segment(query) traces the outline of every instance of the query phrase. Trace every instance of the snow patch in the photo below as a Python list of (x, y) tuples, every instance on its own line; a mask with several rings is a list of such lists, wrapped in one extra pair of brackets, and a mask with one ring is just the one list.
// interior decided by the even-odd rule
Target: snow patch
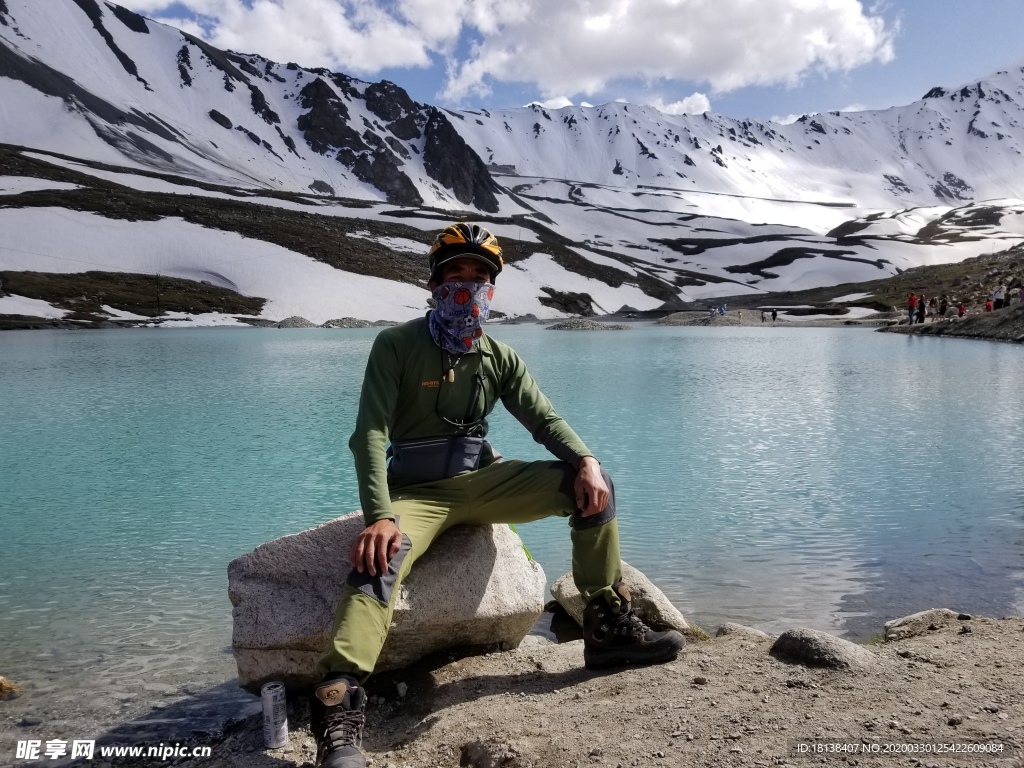
[(62, 319), (68, 312), (45, 301), (16, 295), (0, 296), (0, 315), (18, 315), (54, 319)]
[(873, 294), (867, 293), (853, 293), (832, 299), (831, 301), (835, 303), (840, 303), (858, 301)]
[(348, 233), (348, 237), (359, 239), (363, 239), (378, 243), (391, 250), (399, 252), (418, 254), (425, 254), (429, 247), (424, 244), (410, 239), (397, 237), (376, 237), (366, 231), (359, 231)]
[(69, 190), (78, 189), (79, 185), (31, 177), (7, 176), (0, 176), (0, 195), (15, 195), (27, 192), (53, 190)]
[(240, 294), (268, 299), (261, 317), (278, 320), (297, 314), (319, 324), (336, 317), (354, 317), (367, 320), (409, 320), (425, 311), (426, 291), (414, 286), (342, 271), (282, 247), (233, 233), (212, 230), (171, 217), (150, 223), (113, 220), (87, 213), (56, 208), (0, 209), (0, 232), (5, 232), (4, 269), (67, 273), (99, 270), (154, 274), (193, 279), (195, 275), (215, 273), (237, 285)]
[(108, 305), (101, 305), (101, 310), (113, 319), (146, 321), (154, 319), (147, 316), (138, 315), (127, 311), (117, 309)]

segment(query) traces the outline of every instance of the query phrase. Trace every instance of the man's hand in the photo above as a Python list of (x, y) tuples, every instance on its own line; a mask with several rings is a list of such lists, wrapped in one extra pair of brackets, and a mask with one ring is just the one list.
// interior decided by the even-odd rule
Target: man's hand
[(386, 573), (390, 561), (399, 551), (403, 535), (392, 519), (384, 519), (368, 526), (358, 535), (351, 552), (352, 564), (359, 573), (368, 572), (371, 577), (375, 577), (380, 573)]
[(585, 518), (600, 513), (607, 505), (610, 493), (601, 473), (599, 462), (593, 457), (586, 457), (581, 460), (574, 486), (577, 507)]

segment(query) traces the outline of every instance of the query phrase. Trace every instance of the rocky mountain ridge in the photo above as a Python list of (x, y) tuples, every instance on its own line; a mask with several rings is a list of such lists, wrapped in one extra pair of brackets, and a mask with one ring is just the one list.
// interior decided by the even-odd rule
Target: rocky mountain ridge
[[(715, 115), (675, 116), (625, 103), (560, 109), (452, 110), (415, 102), (400, 86), (219, 49), (185, 33), (99, 0), (3, 0), (0, 16), (0, 249), (0, 269), (9, 271), (129, 273), (205, 281), (264, 300), (264, 321), (298, 315), (319, 323), (343, 316), (369, 321), (405, 319), (421, 312), (425, 298), (422, 256), (431, 233), (453, 218), (474, 218), (492, 228), (504, 244), (507, 262), (497, 312), (548, 317), (610, 313), (625, 305), (644, 311), (719, 296), (758, 295), (882, 279), (922, 265), (952, 263), (1008, 249), (1024, 240), (1024, 154), (1022, 148), (1024, 69), (1008, 69), (973, 85), (934, 89), (912, 105), (882, 111), (806, 116), (789, 126)], [(269, 244), (286, 250), (254, 259)], [(323, 276), (309, 260), (336, 270)], [(145, 254), (135, 246), (140, 239), (152, 244)], [(237, 235), (224, 241), (205, 230)]]
[[(0, 35), (0, 81), (10, 100), (24, 106), (15, 126), (3, 125), (3, 135), (35, 134), (34, 146), (98, 160), (112, 159), (107, 148), (133, 164), (207, 181), (283, 189), (384, 199), (390, 203), (413, 206), (426, 202), (497, 212), (496, 187), (481, 161), (457, 134), (443, 110), (413, 102), (404, 90), (390, 82), (368, 83), (323, 69), (305, 69), (291, 62), (283, 65), (258, 56), (222, 51), (189, 34), (149, 20), (122, 7), (93, 0), (56, 0), (44, 9), (40, 4), (11, 0)], [(48, 99), (61, 101), (67, 113), (62, 124), (85, 124), (94, 135), (83, 142), (81, 132), (71, 141), (69, 125), (43, 125), (52, 109), (36, 108)], [(75, 38), (69, 52), (66, 37)]]
[[(1024, 197), (1024, 66), (1005, 70), (976, 83), (931, 89), (919, 102), (886, 110), (805, 115), (790, 126), (714, 115), (671, 115), (643, 106), (621, 103), (550, 110), (537, 105), (509, 110), (451, 110), (414, 102), (400, 86), (390, 82), (368, 83), (343, 74), (219, 49), (189, 34), (100, 0), (53, 0), (45, 5), (24, 0), (6, 0), (0, 15), (0, 87), (8, 100), (26, 108), (0, 122), (0, 132), (8, 143), (21, 143), (17, 134), (32, 134), (38, 147), (96, 160), (110, 160), (108, 148), (137, 164), (211, 181), (384, 200), (396, 204), (467, 208), (489, 213), (522, 211), (488, 172), (557, 179), (624, 188), (661, 187), (694, 195), (691, 207), (701, 210), (699, 196), (716, 193), (888, 209), (960, 203), (996, 197)], [(46, 126), (55, 98), (64, 104), (66, 126)]]

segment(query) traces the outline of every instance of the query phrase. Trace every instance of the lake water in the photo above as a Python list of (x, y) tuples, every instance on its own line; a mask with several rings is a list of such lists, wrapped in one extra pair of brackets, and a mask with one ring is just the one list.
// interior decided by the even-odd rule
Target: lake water
[[(489, 332), (517, 348), (556, 407), (602, 460), (617, 484), (624, 559), (648, 573), (686, 616), (710, 631), (727, 619), (774, 631), (805, 625), (863, 639), (879, 631), (884, 620), (933, 606), (995, 616), (1022, 612), (1024, 580), (1024, 476), (1021, 467), (1024, 403), (1024, 349), (1018, 346), (873, 333), (864, 329), (639, 327), (631, 332), (575, 333), (525, 326), (490, 327)], [(228, 709), (252, 702), (234, 689), (225, 567), (230, 560), (267, 540), (304, 529), (359, 507), (348, 445), (365, 360), (376, 331), (200, 329), (0, 333), (0, 673), (30, 686), (29, 694), (8, 704), (11, 712), (39, 712), (54, 738), (101, 732), (118, 719), (149, 718), (157, 734), (219, 720)], [(521, 526), (520, 533), (551, 581), (569, 569), (569, 540), (564, 520)], [(544, 452), (500, 406), (492, 421), (491, 441), (507, 458), (547, 458)]]

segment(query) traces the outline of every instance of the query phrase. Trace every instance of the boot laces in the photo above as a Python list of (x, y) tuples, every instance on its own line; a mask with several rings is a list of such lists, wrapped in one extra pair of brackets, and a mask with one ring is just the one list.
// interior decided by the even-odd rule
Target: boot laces
[(615, 621), (615, 633), (625, 636), (631, 636), (639, 638), (643, 638), (650, 629), (636, 614), (631, 608), (619, 615)]
[(323, 724), (323, 741), (327, 753), (348, 746), (360, 747), (362, 739), (365, 717), (361, 710), (342, 710), (328, 713), (325, 717)]

